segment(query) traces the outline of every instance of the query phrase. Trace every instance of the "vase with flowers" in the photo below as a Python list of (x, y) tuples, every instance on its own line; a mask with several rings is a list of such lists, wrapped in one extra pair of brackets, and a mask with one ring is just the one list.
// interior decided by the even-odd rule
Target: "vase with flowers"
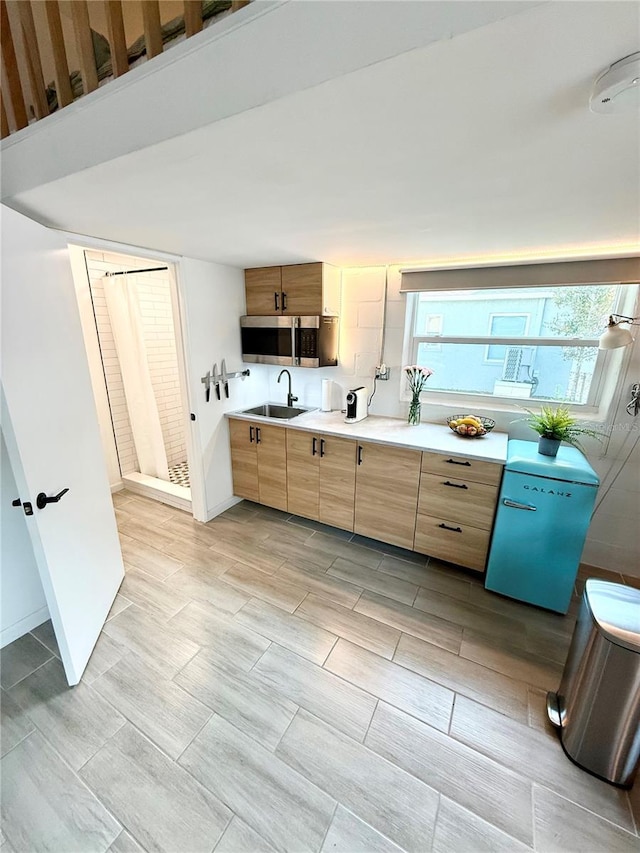
[(421, 367), (417, 365), (404, 367), (408, 379), (408, 383), (412, 396), (409, 407), (408, 420), (408, 425), (419, 425), (421, 417), (421, 406), (420, 395), (433, 371), (426, 367)]

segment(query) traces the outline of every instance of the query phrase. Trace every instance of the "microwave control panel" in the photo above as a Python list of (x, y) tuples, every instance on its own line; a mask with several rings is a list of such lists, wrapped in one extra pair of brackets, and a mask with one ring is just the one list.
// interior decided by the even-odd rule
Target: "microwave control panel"
[(318, 356), (317, 348), (318, 330), (316, 329), (300, 329), (299, 334), (299, 350), (297, 355), (302, 358), (317, 358)]

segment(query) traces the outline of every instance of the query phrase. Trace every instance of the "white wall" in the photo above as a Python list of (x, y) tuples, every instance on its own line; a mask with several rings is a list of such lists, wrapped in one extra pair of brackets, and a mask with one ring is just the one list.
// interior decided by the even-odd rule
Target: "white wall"
[[(227, 372), (232, 372), (246, 368), (241, 359), (239, 319), (245, 312), (244, 275), (241, 269), (185, 258), (179, 264), (181, 307), (187, 332), (184, 343), (188, 375), (187, 379), (191, 413), (197, 415), (192, 431), (195, 459), (202, 457), (204, 491), (201, 498), (205, 516), (198, 520), (208, 520), (238, 501), (233, 496), (228, 428), (224, 412), (248, 407), (263, 402), (268, 396), (267, 369), (258, 365), (250, 365), (251, 376), (243, 380), (237, 378), (229, 381), (229, 398), (218, 401), (212, 388), (209, 403), (205, 402), (205, 389), (200, 379), (217, 363), (219, 371), (222, 359), (226, 359)], [(196, 515), (198, 502), (192, 480), (192, 496)]]
[[(405, 418), (409, 403), (401, 401), (401, 393), (406, 306), (406, 297), (400, 294), (400, 275), (398, 266), (343, 269), (341, 311), (340, 362), (339, 367), (314, 370), (292, 368), (293, 390), (302, 405), (321, 406), (321, 378), (334, 379), (333, 409), (341, 409), (345, 407), (344, 395), (349, 388), (365, 385), (372, 392), (374, 371), (380, 357), (384, 303), (385, 273), (388, 279), (384, 360), (391, 369), (391, 380), (379, 382), (370, 410), (371, 414)], [(588, 459), (601, 477), (600, 504), (593, 518), (582, 559), (584, 563), (640, 577), (640, 445), (633, 445), (640, 432), (640, 416), (634, 420), (625, 411), (631, 384), (640, 380), (640, 344), (636, 341), (625, 374), (622, 378), (607, 423), (613, 426), (610, 439), (602, 444), (585, 441)], [(525, 414), (518, 410), (492, 409), (486, 406), (478, 409), (480, 413), (496, 419), (497, 429), (508, 432), (511, 438), (535, 440), (535, 436), (524, 423), (513, 423)], [(422, 420), (444, 423), (446, 416), (453, 413), (451, 406), (439, 403), (429, 396), (428, 388), (423, 395)], [(268, 368), (268, 398), (273, 401), (285, 401), (287, 385), (275, 383), (280, 368)]]
[(51, 116), (3, 140), (3, 198), (5, 202), (32, 188), (198, 128), (410, 50), (459, 33), (466, 32), (538, 5), (528, 0), (467, 4), (405, 3), (399, 15), (395, 3), (297, 3), (263, 0), (253, 3), (157, 57)]
[(2, 532), (1, 537), (0, 568), (0, 648), (4, 646), (36, 627), (49, 618), (49, 614), (22, 508), (12, 507), (12, 501), (19, 496), (5, 444), (4, 435), (0, 433), (0, 483)]
[(627, 367), (621, 381), (614, 410), (609, 420), (612, 425), (611, 440), (605, 444), (605, 453), (591, 461), (601, 478), (601, 486), (595, 513), (590, 526), (586, 545), (582, 557), (583, 563), (607, 568), (640, 578), (640, 415), (634, 418), (625, 411), (630, 398), (630, 387), (640, 380), (640, 343), (638, 335), (632, 349)]

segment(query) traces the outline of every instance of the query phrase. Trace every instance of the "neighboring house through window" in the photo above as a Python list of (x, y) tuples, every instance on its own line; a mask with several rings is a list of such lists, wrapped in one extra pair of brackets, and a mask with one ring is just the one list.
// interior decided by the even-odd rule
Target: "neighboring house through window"
[(620, 362), (598, 348), (598, 339), (605, 327), (610, 312), (629, 314), (638, 285), (599, 285), (539, 286), (450, 291), (434, 290), (408, 294), (407, 309), (411, 314), (411, 338), (405, 343), (409, 362), (430, 367), (435, 372), (429, 381), (429, 391), (479, 397), (528, 399), (565, 401), (589, 407), (598, 405), (603, 381), (609, 368), (617, 372)]

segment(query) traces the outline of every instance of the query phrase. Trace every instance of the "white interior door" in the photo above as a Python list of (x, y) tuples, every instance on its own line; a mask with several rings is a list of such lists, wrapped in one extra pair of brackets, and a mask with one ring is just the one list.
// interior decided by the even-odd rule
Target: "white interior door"
[[(25, 516), (67, 678), (71, 685), (80, 680), (124, 573), (76, 298), (66, 240), (62, 235), (2, 206), (2, 354), (3, 430), (21, 501), (31, 503), (33, 514)], [(58, 502), (37, 508), (38, 493), (54, 496), (68, 489)], [(15, 511), (2, 506), (2, 512)]]

